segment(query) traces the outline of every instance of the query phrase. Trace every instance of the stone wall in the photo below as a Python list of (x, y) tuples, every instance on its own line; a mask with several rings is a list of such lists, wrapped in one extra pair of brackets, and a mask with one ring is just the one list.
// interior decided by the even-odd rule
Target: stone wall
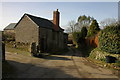
[(19, 24), (16, 26), (15, 31), (15, 38), (16, 42), (30, 43), (35, 42), (38, 44), (38, 35), (39, 37), (38, 31), (39, 27), (33, 22), (32, 21), (29, 17), (25, 16), (21, 19), (23, 20), (20, 20)]
[(64, 41), (64, 36), (63, 32), (56, 31), (49, 29), (40, 27), (40, 38), (39, 36), (40, 41), (39, 39), (40, 43), (41, 49), (44, 49), (46, 51), (56, 51), (60, 49), (64, 49), (65, 44)]
[(52, 30), (50, 29), (40, 27), (40, 35), (39, 40), (40, 38), (39, 42), (40, 40), (39, 45), (40, 43), (40, 49), (44, 51), (50, 51), (52, 49), (51, 45), (53, 45), (52, 38)]
[(4, 36), (4, 40), (7, 41), (14, 41), (15, 39), (15, 33), (13, 29), (11, 30), (4, 30), (3, 34)]
[(54, 46), (53, 44), (54, 47), (54, 51), (55, 49), (58, 50), (64, 49), (64, 36), (63, 32), (55, 32), (57, 31), (53, 32), (53, 37), (54, 37), (53, 42)]
[(8, 33), (12, 34), (10, 33), (15, 33), (13, 29), (9, 30), (4, 30), (4, 34), (10, 34)]

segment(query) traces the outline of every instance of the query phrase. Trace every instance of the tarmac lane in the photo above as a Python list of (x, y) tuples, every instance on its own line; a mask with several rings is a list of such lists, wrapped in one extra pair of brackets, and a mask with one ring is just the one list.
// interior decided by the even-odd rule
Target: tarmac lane
[[(9, 78), (13, 77), (11, 78), (116, 78), (117, 80), (118, 76), (114, 75), (111, 70), (99, 67), (87, 61), (87, 59), (83, 57), (77, 56), (72, 56), (73, 51), (71, 50), (66, 54), (72, 54), (70, 55), (53, 55), (47, 56), (44, 58), (38, 58), (26, 55), (26, 56), (21, 54), (17, 54), (8, 52), (6, 52), (6, 60), (7, 60), (9, 64), (13, 65), (15, 67), (16, 71), (10, 76), (9, 77)], [(77, 51), (76, 52), (77, 54)]]

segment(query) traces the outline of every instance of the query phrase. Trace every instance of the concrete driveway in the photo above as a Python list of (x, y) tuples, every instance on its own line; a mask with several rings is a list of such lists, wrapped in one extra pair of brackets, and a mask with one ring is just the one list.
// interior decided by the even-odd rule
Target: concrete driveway
[[(114, 75), (112, 71), (111, 70), (99, 67), (92, 63), (87, 61), (87, 59), (83, 57), (78, 57), (80, 56), (78, 52), (74, 53), (75, 52), (71, 50), (65, 55), (55, 55), (47, 56), (44, 58), (37, 58), (30, 56), (19, 54), (11, 53), (7, 52), (6, 55), (6, 61), (7, 59), (9, 63), (14, 66), (15, 70), (15, 72), (14, 73), (10, 73), (5, 77), (20, 78), (118, 78), (118, 76)], [(73, 56), (72, 57), (73, 53), (78, 56)]]

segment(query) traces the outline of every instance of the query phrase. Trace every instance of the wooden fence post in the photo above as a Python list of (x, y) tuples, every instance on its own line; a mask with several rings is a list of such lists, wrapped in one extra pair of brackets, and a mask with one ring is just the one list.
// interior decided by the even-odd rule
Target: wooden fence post
[(2, 61), (5, 61), (5, 43), (3, 41), (3, 37), (4, 39), (3, 35), (3, 31), (0, 31), (0, 56)]
[(5, 61), (5, 43), (2, 42), (2, 61)]

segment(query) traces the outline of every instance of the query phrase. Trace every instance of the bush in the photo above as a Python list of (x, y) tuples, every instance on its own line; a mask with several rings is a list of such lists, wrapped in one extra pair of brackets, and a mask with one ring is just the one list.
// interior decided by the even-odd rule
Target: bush
[(116, 66), (120, 67), (120, 61), (116, 61)]
[(96, 20), (93, 20), (89, 28), (88, 27), (87, 37), (90, 37), (96, 35), (100, 30), (99, 26)]
[(87, 36), (87, 28), (86, 27), (82, 27), (81, 32), (81, 37), (84, 38)]
[(107, 53), (105, 53), (98, 48), (94, 48), (96, 49), (93, 49), (90, 53), (89, 57), (93, 59), (102, 60), (100, 61), (105, 61), (105, 55), (106, 57)]
[(77, 43), (79, 42), (79, 38), (81, 37), (81, 32), (75, 32), (71, 35), (73, 35), (73, 39), (75, 44), (78, 45)]
[(106, 61), (106, 56), (110, 56), (114, 58), (114, 59), (119, 61), (120, 60), (120, 56), (119, 58), (120, 54), (113, 54), (103, 51), (99, 48), (96, 48), (92, 50), (89, 55), (89, 58), (96, 59), (102, 61), (106, 62), (104, 61)]
[(111, 53), (113, 53), (120, 54), (120, 25), (116, 25), (112, 26), (108, 26), (103, 30), (101, 31), (98, 37), (99, 43), (99, 48), (104, 51)]
[(78, 45), (79, 44), (84, 43), (86, 35), (87, 35), (87, 31), (86, 27), (83, 27), (81, 31), (82, 32), (74, 32), (73, 35), (74, 42)]
[(3, 34), (3, 40), (6, 41), (15, 41), (15, 34), (13, 33), (6, 33), (8, 34)]

